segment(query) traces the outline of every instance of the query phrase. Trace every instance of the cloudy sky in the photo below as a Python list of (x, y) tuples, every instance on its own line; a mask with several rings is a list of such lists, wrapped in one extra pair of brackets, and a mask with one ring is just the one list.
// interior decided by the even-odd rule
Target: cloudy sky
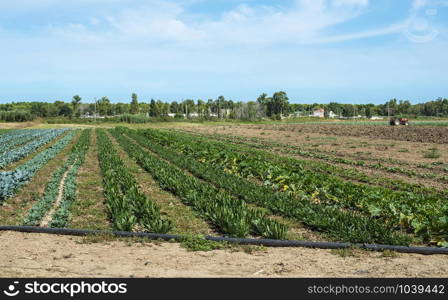
[(0, 102), (30, 100), (69, 100), (75, 94), (80, 94), (85, 102), (93, 101), (94, 97), (108, 96), (113, 101), (128, 101), (132, 92), (137, 92), (141, 101), (153, 98), (165, 100), (200, 99), (217, 98), (220, 94), (234, 100), (253, 100), (263, 92), (286, 91), (292, 101), (305, 103), (337, 101), (349, 103), (380, 103), (394, 97), (418, 102), (448, 96), (448, 0), (141, 0), (6, 0), (0, 2)]

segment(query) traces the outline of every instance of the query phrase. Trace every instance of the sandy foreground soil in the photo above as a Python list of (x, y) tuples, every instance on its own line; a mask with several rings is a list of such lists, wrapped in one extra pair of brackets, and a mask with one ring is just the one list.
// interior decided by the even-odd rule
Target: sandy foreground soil
[(269, 248), (248, 253), (242, 251), (218, 250), (207, 252), (189, 252), (176, 243), (131, 243), (124, 241), (115, 241), (96, 243), (83, 243), (83, 237), (76, 237), (10, 232), (0, 232), (0, 277), (7, 277), (209, 277), (448, 277), (448, 256), (436, 255), (428, 256), (413, 254), (399, 254), (395, 257), (381, 257), (380, 253), (360, 251), (353, 256), (342, 257), (327, 250), (296, 248)]

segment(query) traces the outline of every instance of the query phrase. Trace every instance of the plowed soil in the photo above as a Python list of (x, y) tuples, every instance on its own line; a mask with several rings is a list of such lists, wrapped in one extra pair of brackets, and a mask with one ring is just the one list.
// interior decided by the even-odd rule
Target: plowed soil
[(361, 126), (343, 125), (299, 124), (301, 125), (256, 125), (248, 126), (248, 128), (258, 128), (266, 130), (272, 130), (287, 131), (305, 133), (316, 133), (328, 135), (364, 137), (368, 137), (378, 139), (385, 139), (407, 141), (428, 143), (447, 144), (448, 142), (448, 127), (400, 126), (371, 126), (365, 125)]

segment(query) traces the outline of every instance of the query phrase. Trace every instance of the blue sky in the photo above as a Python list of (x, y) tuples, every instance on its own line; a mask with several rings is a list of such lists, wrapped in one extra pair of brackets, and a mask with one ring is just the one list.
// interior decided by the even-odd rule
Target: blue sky
[(304, 103), (336, 101), (350, 103), (381, 103), (393, 97), (419, 102), (448, 96), (448, 0), (178, 0), (19, 0), (0, 2), (0, 102), (69, 100), (75, 94), (82, 95), (84, 102), (91, 102), (96, 97), (107, 96), (113, 101), (129, 101), (132, 92), (138, 93), (140, 100), (146, 101), (152, 98), (165, 100), (202, 99), (217, 98), (220, 94), (234, 100), (253, 100), (263, 92), (270, 94), (279, 90), (286, 90), (292, 102)]

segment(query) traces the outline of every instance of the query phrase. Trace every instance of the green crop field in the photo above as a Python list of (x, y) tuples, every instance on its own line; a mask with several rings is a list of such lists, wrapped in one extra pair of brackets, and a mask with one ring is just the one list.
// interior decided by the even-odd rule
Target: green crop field
[[(322, 144), (336, 145), (337, 137), (316, 137), (307, 139), (313, 147), (305, 144), (294, 145), (261, 138), (238, 135), (200, 132), (199, 127), (177, 126), (161, 129), (138, 126), (105, 128), (20, 129), (1, 132), (0, 165), (0, 201), (12, 208), (17, 207), (17, 213), (12, 217), (0, 206), (2, 225), (21, 225), (66, 228), (96, 229), (98, 224), (104, 224), (110, 230), (191, 235), (207, 232), (217, 236), (280, 239), (307, 239), (370, 244), (448, 246), (448, 210), (446, 189), (431, 188), (430, 182), (436, 182), (441, 186), (448, 184), (448, 164), (443, 159), (425, 164), (390, 158), (384, 159), (346, 157), (314, 147), (317, 140)], [(100, 193), (92, 198), (85, 198), (88, 188), (77, 174), (94, 159), (100, 165), (93, 175), (101, 179)], [(25, 204), (18, 201), (23, 190), (36, 195)], [(32, 190), (33, 181), (46, 177), (43, 190)], [(164, 201), (164, 197), (172, 197), (179, 207), (175, 211)], [(395, 175), (411, 178), (417, 182), (408, 182), (394, 178)], [(80, 208), (96, 205), (95, 211)], [(51, 170), (44, 167), (51, 162), (55, 163)], [(439, 150), (430, 152), (436, 158)], [(201, 128), (209, 130), (210, 126), (204, 124)], [(83, 223), (82, 217), (91, 221)], [(297, 234), (299, 228), (303, 233)]]

